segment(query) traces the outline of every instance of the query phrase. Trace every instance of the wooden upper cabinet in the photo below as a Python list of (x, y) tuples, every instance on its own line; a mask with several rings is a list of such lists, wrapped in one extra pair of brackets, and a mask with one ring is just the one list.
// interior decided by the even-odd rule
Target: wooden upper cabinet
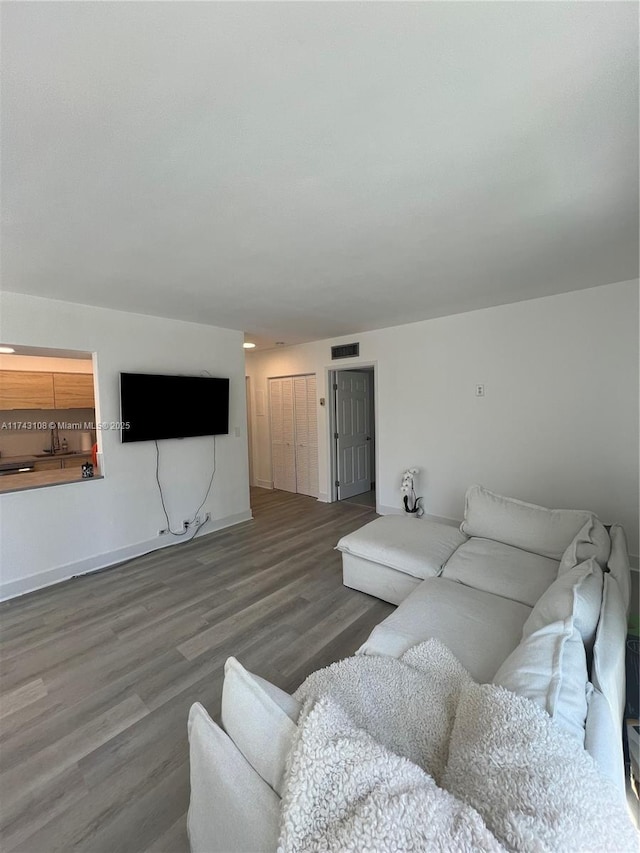
[(94, 383), (92, 374), (70, 373), (53, 373), (53, 384), (55, 404), (54, 408), (59, 409), (82, 408), (94, 408)]
[(54, 399), (54, 389), (53, 374), (36, 372), (1, 370), (0, 375), (0, 410), (23, 409), (50, 409), (55, 408)]
[(93, 374), (68, 373), (58, 373), (0, 370), (0, 410), (48, 409), (95, 408)]

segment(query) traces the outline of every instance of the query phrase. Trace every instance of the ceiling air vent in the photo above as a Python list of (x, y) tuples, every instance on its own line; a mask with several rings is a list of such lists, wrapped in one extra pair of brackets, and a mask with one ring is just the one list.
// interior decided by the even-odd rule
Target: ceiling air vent
[(332, 360), (355, 357), (359, 357), (359, 343), (353, 343), (341, 345), (331, 347), (331, 354)]

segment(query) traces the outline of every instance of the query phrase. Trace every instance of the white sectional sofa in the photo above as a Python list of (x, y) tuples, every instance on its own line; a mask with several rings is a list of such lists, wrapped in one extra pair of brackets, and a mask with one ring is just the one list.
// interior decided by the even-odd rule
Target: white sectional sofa
[[(617, 524), (607, 529), (593, 513), (573, 510), (551, 510), (493, 494), (477, 485), (467, 491), (464, 521), (460, 527), (397, 516), (382, 517), (340, 540), (345, 584), (400, 606), (374, 630), (357, 654), (399, 657), (409, 648), (432, 637), (443, 641), (478, 683), (495, 682), (538, 703), (562, 727), (578, 739), (624, 796), (622, 721), (624, 701), (624, 654), (630, 587), (629, 564), (624, 530)], [(233, 658), (227, 662), (222, 705), (222, 730), (199, 704), (192, 707), (189, 722), (192, 791), (188, 825), (193, 853), (276, 850), (280, 801), (287, 753), (300, 707), (294, 698), (243, 669)]]

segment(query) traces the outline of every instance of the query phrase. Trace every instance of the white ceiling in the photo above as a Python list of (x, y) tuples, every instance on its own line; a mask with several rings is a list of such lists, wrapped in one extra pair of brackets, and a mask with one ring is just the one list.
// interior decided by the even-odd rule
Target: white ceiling
[(264, 345), (322, 338), (634, 278), (638, 275), (638, 4), (622, 2), (362, 3), (35, 3), (3, 3), (3, 288), (15, 291), (246, 330)]

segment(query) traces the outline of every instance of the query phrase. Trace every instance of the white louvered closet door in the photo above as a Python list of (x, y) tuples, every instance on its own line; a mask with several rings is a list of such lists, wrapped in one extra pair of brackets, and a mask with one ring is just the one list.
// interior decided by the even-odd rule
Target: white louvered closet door
[(318, 469), (316, 375), (275, 378), (269, 381), (270, 395), (273, 481), (274, 488), (318, 497)]
[(317, 412), (318, 400), (317, 402), (316, 375), (309, 375), (307, 378), (307, 399), (309, 462), (309, 490), (308, 494), (314, 497), (318, 497), (318, 445)]
[(317, 497), (318, 489), (317, 436), (316, 389), (316, 375), (294, 377), (294, 393), (296, 440), (296, 488), (298, 493)]
[(289, 377), (270, 380), (270, 400), (273, 479), (274, 488), (296, 493), (295, 434), (293, 396), (293, 380)]

